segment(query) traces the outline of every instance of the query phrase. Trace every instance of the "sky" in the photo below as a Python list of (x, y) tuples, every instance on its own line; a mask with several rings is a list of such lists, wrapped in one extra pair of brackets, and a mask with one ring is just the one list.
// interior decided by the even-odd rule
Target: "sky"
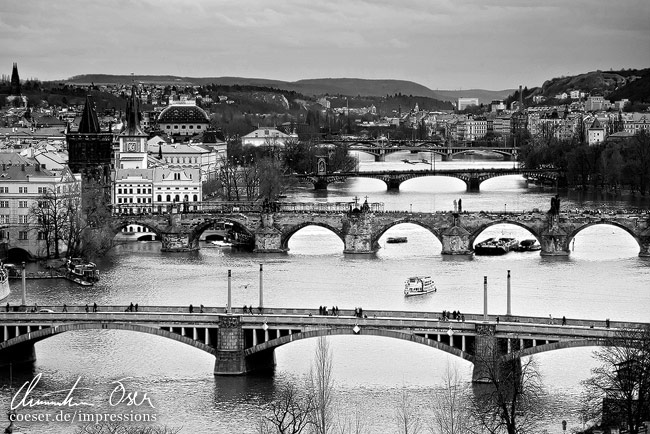
[(548, 79), (598, 70), (650, 67), (650, 0), (311, 0), (0, 0), (0, 73), (10, 75), (13, 62), (17, 62), (21, 79), (57, 80), (88, 73), (167, 75), (198, 77), (232, 76), (290, 81), (314, 78), (340, 78), (393, 79), (413, 81), (435, 90), (457, 90), (479, 88), (493, 90), (540, 86)]

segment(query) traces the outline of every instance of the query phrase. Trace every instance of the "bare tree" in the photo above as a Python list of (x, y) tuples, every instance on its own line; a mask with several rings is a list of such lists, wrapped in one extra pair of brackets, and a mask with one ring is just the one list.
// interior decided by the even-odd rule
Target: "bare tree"
[(82, 426), (75, 431), (75, 434), (176, 434), (180, 432), (182, 428), (172, 428), (164, 426), (133, 426), (120, 423), (106, 423), (98, 422), (96, 423), (92, 423)]
[(270, 403), (270, 414), (263, 416), (260, 426), (260, 432), (265, 433), (298, 434), (303, 432), (311, 423), (311, 417), (313, 413), (315, 404), (315, 400), (310, 388), (299, 388), (293, 381), (281, 387), (275, 399)]
[(489, 360), (485, 360), (485, 378), (487, 382), (483, 384), (476, 384), (471, 402), (473, 415), (477, 424), (483, 427), (488, 433), (495, 434), (505, 432), (509, 434), (520, 434), (530, 432), (539, 424), (539, 420), (542, 415), (543, 393), (541, 378), (538, 367), (534, 359), (530, 357), (523, 361), (518, 358), (505, 361), (500, 358), (496, 352), (492, 352), (495, 356)]
[(585, 413), (588, 419), (594, 421), (600, 420), (604, 426), (625, 424), (630, 434), (637, 434), (642, 422), (650, 417), (650, 326), (644, 326), (637, 329), (626, 329), (618, 331), (604, 342), (605, 346), (595, 351), (594, 356), (600, 365), (592, 369), (592, 376), (583, 382), (584, 390), (583, 402)]
[(442, 387), (434, 393), (434, 401), (432, 405), (432, 420), (430, 424), (431, 431), (436, 434), (464, 434), (472, 432), (473, 425), (471, 421), (471, 415), (467, 404), (470, 398), (470, 391), (468, 385), (461, 381), (459, 373), (457, 369), (453, 369), (448, 364), (443, 379), (444, 382)]
[(310, 374), (311, 386), (314, 396), (314, 401), (313, 422), (316, 434), (327, 434), (332, 432), (334, 419), (333, 402), (332, 354), (329, 344), (325, 337), (319, 337), (317, 345), (313, 368)]
[(367, 420), (364, 414), (357, 405), (352, 412), (347, 412), (340, 408), (338, 409), (336, 422), (334, 432), (338, 434), (363, 434), (367, 432), (366, 426), (367, 424)]
[(398, 402), (395, 411), (395, 421), (397, 428), (397, 432), (400, 434), (417, 434), (421, 432), (422, 428), (422, 420), (420, 416), (420, 409), (415, 406), (406, 387), (403, 387), (400, 402)]

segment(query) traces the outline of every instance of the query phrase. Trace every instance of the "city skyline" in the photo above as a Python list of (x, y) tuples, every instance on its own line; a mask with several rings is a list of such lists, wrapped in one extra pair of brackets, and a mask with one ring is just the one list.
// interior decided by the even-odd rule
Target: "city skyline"
[(12, 63), (17, 61), (22, 79), (58, 80), (81, 74), (105, 74), (167, 75), (202, 77), (230, 76), (291, 81), (314, 78), (353, 78), (409, 80), (436, 90), (453, 90), (477, 88), (496, 90), (514, 88), (520, 84), (534, 88), (550, 78), (599, 70), (648, 67), (647, 48), (650, 44), (650, 33), (647, 29), (650, 5), (646, 0), (625, 0), (621, 2), (598, 0), (523, 2), (516, 0), (492, 1), (410, 1), (404, 4), (385, 1), (347, 3), (339, 0), (307, 5), (297, 0), (232, 2), (218, 1), (164, 1), (74, 2), (68, 0), (19, 2), (14, 0), (0, 3), (0, 34), (4, 43), (0, 51), (8, 75)]

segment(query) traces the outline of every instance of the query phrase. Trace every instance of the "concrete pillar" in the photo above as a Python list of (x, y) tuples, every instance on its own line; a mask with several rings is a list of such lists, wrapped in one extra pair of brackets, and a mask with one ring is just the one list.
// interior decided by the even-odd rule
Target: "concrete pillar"
[(257, 346), (258, 344), (257, 338), (257, 334), (255, 329), (251, 330), (253, 331), (253, 346)]
[(450, 153), (444, 154), (441, 156), (441, 161), (445, 162), (454, 160), (453, 159), (453, 154)]
[(463, 335), (461, 337), (461, 349), (464, 353), (466, 350), (466, 337), (467, 336)]
[(319, 177), (311, 179), (313, 180), (314, 189), (317, 190), (327, 190), (327, 187), (329, 183), (326, 177), (322, 176), (324, 177)]
[(488, 319), (488, 303), (487, 282), (487, 276), (484, 276), (484, 304), (483, 321), (487, 321)]
[(510, 316), (511, 314), (511, 277), (510, 270), (507, 270), (507, 315)]
[(209, 333), (209, 329), (207, 328), (205, 328), (205, 344), (209, 346), (210, 345), (211, 345)]
[(467, 191), (470, 192), (479, 192), (480, 190), (480, 185), (482, 181), (480, 178), (476, 177), (470, 177), (469, 180), (467, 187)]
[(495, 336), (496, 328), (496, 324), (483, 324), (477, 323), (476, 326), (474, 365), (472, 382), (490, 382), (490, 364), (494, 363), (498, 356), (498, 350), (497, 341)]
[(394, 178), (392, 177), (388, 179), (387, 184), (387, 190), (390, 191), (399, 191), (399, 187), (402, 181), (402, 179), (398, 178)]
[(193, 329), (193, 340), (197, 341), (198, 339), (198, 330), (195, 326)]
[(640, 246), (640, 250), (639, 255), (641, 257), (650, 257), (650, 235), (647, 235), (643, 236), (643, 235), (638, 237)]
[(214, 371), (215, 375), (240, 375), (246, 373), (246, 365), (243, 352), (244, 346), (244, 334), (241, 325), (241, 317), (233, 315), (219, 315), (218, 342), (217, 340), (215, 367)]
[(270, 341), (269, 340), (269, 331), (267, 328), (264, 332), (264, 342)]
[(33, 342), (25, 342), (0, 350), (0, 366), (7, 366), (10, 364), (17, 364), (30, 363), (36, 361), (36, 355)]

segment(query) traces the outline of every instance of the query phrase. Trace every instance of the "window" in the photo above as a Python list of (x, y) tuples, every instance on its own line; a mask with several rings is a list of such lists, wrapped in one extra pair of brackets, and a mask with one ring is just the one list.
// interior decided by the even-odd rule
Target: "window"
[(0, 187), (0, 193), (9, 193), (9, 188), (7, 187)]
[(37, 235), (37, 240), (43, 240), (47, 239), (45, 237), (45, 233), (40, 231), (39, 231)]
[(157, 198), (157, 200), (158, 202), (162, 202), (162, 195), (158, 195)]
[(122, 194), (122, 189), (120, 188), (118, 188), (118, 194)]
[(0, 208), (9, 208), (9, 201), (5, 200), (1, 201), (0, 202)]
[(137, 190), (137, 194), (140, 194), (141, 193), (141, 189), (139, 187)]
[(28, 216), (26, 215), (19, 215), (19, 223), (22, 224), (27, 224), (28, 222)]
[(21, 201), (23, 200), (19, 201), (19, 208), (26, 208), (28, 207), (27, 202), (28, 201)]
[(18, 239), (21, 240), (27, 240), (27, 231), (19, 231), (18, 234)]
[(8, 215), (3, 215), (5, 214), (1, 215), (0, 216), (0, 224), (9, 224), (9, 220), (10, 216)]
[(29, 191), (27, 191), (27, 187), (19, 187), (19, 194), (25, 194)]

